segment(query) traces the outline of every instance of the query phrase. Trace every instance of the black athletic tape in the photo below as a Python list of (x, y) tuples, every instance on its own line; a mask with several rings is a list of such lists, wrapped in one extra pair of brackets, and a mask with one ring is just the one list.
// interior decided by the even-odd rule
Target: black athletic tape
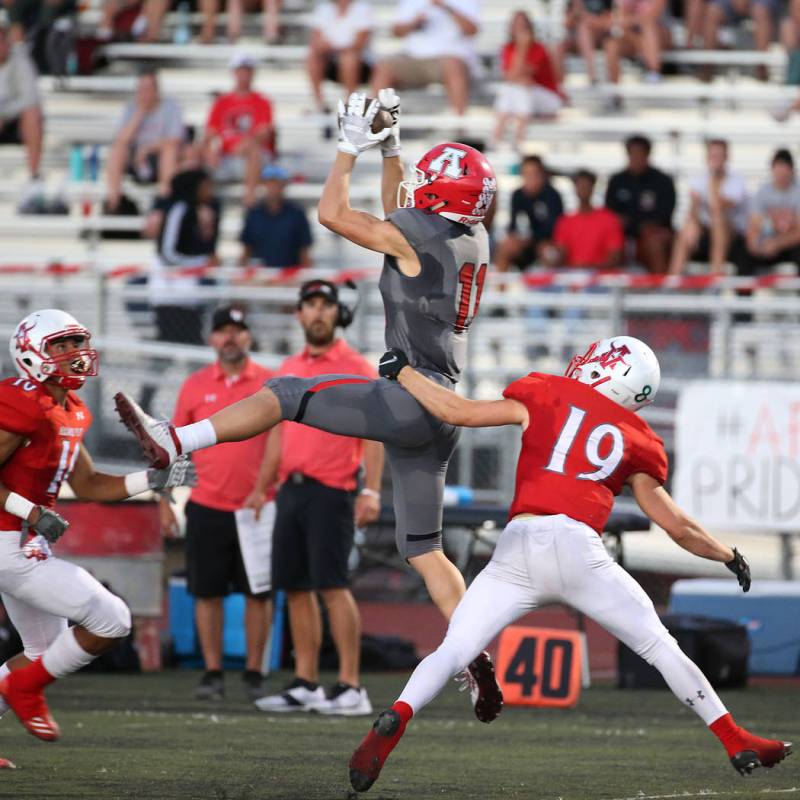
[(428, 540), (436, 538), (441, 535), (441, 530), (436, 532), (427, 534), (419, 535), (407, 535), (406, 540), (410, 542), (415, 542)]
[(301, 423), (305, 414), (308, 403), (315, 392), (307, 390), (302, 397), (298, 409), (297, 413), (293, 419), (294, 422)]

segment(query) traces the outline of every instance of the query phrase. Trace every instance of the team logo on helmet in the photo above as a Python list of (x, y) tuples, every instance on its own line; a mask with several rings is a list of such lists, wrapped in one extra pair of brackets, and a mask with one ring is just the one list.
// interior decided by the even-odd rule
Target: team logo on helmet
[(29, 335), (31, 330), (33, 330), (36, 326), (36, 321), (34, 320), (28, 325), (24, 319), (19, 325), (15, 334), (15, 340), (17, 349), (21, 352), (30, 351), (35, 351)]
[(456, 148), (451, 146), (445, 146), (441, 154), (431, 160), (428, 166), (429, 171), (442, 174), (455, 179), (462, 177), (464, 173), (462, 165), (462, 160), (468, 155), (465, 150)]

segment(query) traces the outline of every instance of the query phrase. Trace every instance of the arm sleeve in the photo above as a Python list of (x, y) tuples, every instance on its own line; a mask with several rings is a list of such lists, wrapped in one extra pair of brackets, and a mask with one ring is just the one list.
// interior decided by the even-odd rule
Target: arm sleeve
[(37, 403), (22, 390), (7, 384), (0, 385), (0, 428), (11, 433), (26, 436), (32, 435), (37, 428), (40, 415)]
[(530, 409), (533, 401), (537, 393), (544, 387), (545, 382), (545, 377), (537, 373), (532, 373), (509, 384), (503, 392), (503, 397), (509, 399), (513, 399), (523, 403)]
[(653, 432), (649, 431), (640, 449), (635, 463), (630, 473), (643, 472), (651, 476), (662, 485), (666, 483), (668, 472), (668, 461), (662, 440)]

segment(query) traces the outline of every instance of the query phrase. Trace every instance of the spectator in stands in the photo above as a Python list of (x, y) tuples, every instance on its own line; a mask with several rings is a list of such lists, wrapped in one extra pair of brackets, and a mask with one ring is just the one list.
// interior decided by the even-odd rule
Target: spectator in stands
[(656, 83), (661, 80), (662, 56), (663, 50), (669, 46), (671, 38), (666, 19), (668, 8), (668, 0), (621, 0), (615, 4), (612, 15), (613, 23), (603, 43), (606, 59), (608, 77), (611, 83), (619, 83), (622, 57), (640, 59), (646, 68), (645, 82)]
[[(255, 701), (258, 709), (267, 713), (314, 711), (325, 714), (359, 715), (372, 713), (366, 689), (360, 686), (360, 614), (349, 587), (348, 561), (354, 538), (354, 527), (363, 527), (379, 518), (384, 449), (381, 443), (336, 435), (287, 421), (272, 430), (256, 488), (262, 494), (279, 481), (273, 543), (273, 587), (287, 592), (289, 620), (295, 654), (295, 679), (280, 693)], [(313, 280), (301, 286), (297, 318), (304, 331), (307, 344), (303, 351), (285, 360), (277, 374), (307, 377), (329, 374), (359, 375), (374, 379), (375, 368), (335, 333), (342, 320), (337, 287), (327, 281)], [(327, 694), (318, 683), (322, 628), (317, 593), (325, 603), (339, 662), (338, 681)], [(363, 488), (355, 495), (360, 464), (364, 467)]]
[[(199, 478), (185, 507), (186, 521), (186, 564), (188, 591), (195, 599), (195, 620), (205, 672), (195, 690), (195, 696), (201, 699), (220, 699), (224, 693), (222, 662), (224, 617), (223, 598), (232, 591), (245, 594), (244, 619), (246, 659), (242, 676), (245, 690), (253, 700), (263, 695), (262, 663), (270, 621), (270, 565), (254, 562), (242, 545), (241, 526), (246, 524), (247, 542), (258, 545), (259, 553), (270, 546), (274, 503), (261, 510), (271, 496), (264, 496), (257, 511), (264, 514), (263, 526), (251, 525), (247, 519), (236, 513), (245, 507), (255, 485), (269, 436), (262, 434), (251, 439), (223, 445), (193, 456)], [(256, 392), (273, 373), (250, 360), (249, 353), (253, 341), (244, 310), (234, 306), (223, 306), (214, 311), (209, 342), (217, 357), (215, 362), (188, 376), (182, 385), (172, 419), (174, 425), (188, 425)], [(162, 530), (168, 535), (178, 535), (178, 525), (168, 495), (161, 495), (160, 510)]]
[(219, 226), (220, 206), (214, 195), (212, 182), (207, 172), (201, 169), (193, 169), (178, 173), (173, 177), (170, 195), (165, 204), (163, 221), (157, 243), (157, 256), (150, 275), (150, 299), (156, 313), (159, 340), (191, 344), (204, 343), (202, 327), (202, 302), (198, 300), (195, 288), (199, 282), (197, 278), (183, 273), (180, 268), (214, 266), (219, 263), (216, 253)]
[(43, 138), (43, 114), (37, 86), (37, 72), (24, 43), (13, 43), (6, 28), (0, 27), (0, 144), (22, 144), (26, 152), (30, 183), (24, 191), (18, 208), (21, 213), (35, 212), (42, 202), (43, 186), (40, 174)]
[(322, 81), (326, 79), (342, 84), (346, 97), (360, 85), (369, 82), (372, 58), (368, 48), (374, 22), (372, 7), (363, 0), (329, 0), (316, 8), (310, 25), (311, 31), (307, 61), (307, 70), (317, 108), (320, 112), (328, 111), (324, 103), (322, 92)]
[(240, 262), (244, 265), (255, 260), (268, 267), (309, 266), (311, 262), (310, 251), (312, 236), (307, 216), (303, 207), (285, 199), (285, 189), (289, 176), (285, 169), (277, 165), (266, 165), (262, 172), (263, 198), (247, 211), (240, 239), (243, 246)]
[(122, 192), (123, 175), (127, 172), (138, 183), (146, 184), (157, 183), (159, 196), (166, 196), (178, 162), (180, 147), (186, 135), (180, 105), (173, 99), (160, 95), (157, 73), (148, 67), (138, 77), (135, 97), (124, 109), (108, 156), (107, 167), (106, 211), (113, 214), (118, 210)]
[(493, 139), (495, 145), (502, 143), (508, 121), (514, 120), (516, 124), (513, 141), (516, 150), (522, 143), (529, 123), (533, 117), (553, 119), (563, 106), (563, 101), (549, 54), (545, 47), (535, 40), (535, 33), (532, 21), (525, 11), (517, 11), (513, 16), (510, 24), (509, 39), (501, 51), (501, 65), (505, 82), (499, 87), (495, 105), (497, 115)]
[[(738, 24), (750, 18), (753, 23), (753, 37), (756, 50), (767, 51), (775, 33), (775, 22), (782, 14), (782, 3), (778, 0), (710, 0), (706, 5), (704, 31), (704, 45), (706, 49), (720, 49), (719, 32), (722, 27)], [(756, 76), (761, 80), (767, 80), (769, 76), (766, 65), (758, 65), (756, 69)], [(712, 68), (708, 67), (700, 72), (704, 79), (709, 80), (713, 73)]]
[(743, 177), (728, 168), (728, 142), (721, 139), (711, 139), (706, 144), (707, 172), (690, 180), (690, 207), (686, 220), (675, 241), (670, 266), (670, 274), (681, 274), (690, 258), (709, 262), (711, 273), (721, 274), (727, 260), (739, 261), (743, 243), (743, 237), (747, 224), (747, 188)]
[(479, 0), (399, 0), (392, 32), (395, 36), (404, 38), (404, 45), (400, 54), (378, 62), (375, 68), (371, 84), (374, 97), (381, 88), (392, 86), (399, 89), (420, 87), (435, 83), (443, 83), (451, 107), (456, 114), (464, 114), (468, 105), (470, 74), (476, 72), (478, 65), (474, 41), (479, 29)]
[(800, 265), (800, 185), (797, 180), (793, 157), (787, 149), (780, 149), (774, 154), (771, 166), (772, 180), (760, 187), (752, 201), (746, 239), (747, 255), (741, 269), (751, 275), (773, 265), (783, 262), (791, 262)]
[(552, 244), (542, 248), (542, 258), (547, 265), (553, 267), (564, 266), (603, 269), (613, 269), (620, 266), (624, 247), (624, 233), (619, 217), (605, 207), (593, 207), (592, 200), (597, 177), (592, 171), (580, 170), (572, 177), (579, 206), (576, 212), (563, 215), (556, 222)]
[(610, 34), (613, 22), (612, 14), (613, 0), (571, 0), (565, 19), (566, 36), (557, 46), (555, 52), (556, 69), (560, 82), (566, 75), (565, 61), (567, 53), (578, 52), (584, 59), (586, 74), (591, 84), (595, 84), (597, 80), (595, 64), (595, 51)]
[(621, 218), (626, 235), (636, 259), (651, 273), (662, 274), (668, 271), (673, 238), (672, 219), (676, 201), (675, 187), (672, 178), (652, 165), (649, 160), (652, 142), (644, 136), (633, 135), (625, 143), (629, 164), (624, 170), (612, 176), (607, 186), (605, 206)]
[(562, 198), (550, 182), (546, 168), (539, 156), (531, 155), (523, 159), (521, 169), (522, 185), (513, 192), (507, 236), (499, 244), (495, 258), (495, 267), (503, 273), (513, 265), (523, 269), (541, 259), (543, 250), (551, 247), (555, 224), (563, 212)]
[(248, 53), (236, 53), (230, 63), (235, 82), (234, 91), (219, 96), (212, 106), (207, 121), (204, 145), (206, 166), (213, 171), (214, 179), (220, 182), (238, 182), (243, 180), (245, 189), (244, 199), (245, 205), (250, 205), (255, 199), (255, 192), (263, 163), (275, 157), (275, 135), (272, 106), (269, 100), (252, 88), (256, 60)]
[[(227, 0), (226, 8), (227, 14), (226, 34), (228, 42), (236, 42), (242, 34), (243, 16), (245, 12), (254, 12), (258, 10), (262, 11), (263, 29), (263, 36), (270, 43), (277, 39), (279, 22), (280, 0)], [(203, 21), (200, 34), (200, 42), (206, 44), (211, 43), (215, 40), (217, 23), (217, 17), (220, 7), (220, 0), (199, 0), (199, 8), (203, 15)]]

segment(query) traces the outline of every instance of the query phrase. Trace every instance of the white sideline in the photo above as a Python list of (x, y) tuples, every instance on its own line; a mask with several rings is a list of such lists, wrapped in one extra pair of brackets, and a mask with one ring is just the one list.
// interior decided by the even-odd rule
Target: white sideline
[(650, 795), (638, 794), (633, 796), (621, 798), (614, 798), (611, 800), (672, 800), (676, 798), (711, 797), (717, 797), (738, 796), (743, 795), (748, 797), (769, 795), (776, 794), (795, 794), (800, 793), (800, 787), (792, 787), (785, 789), (778, 789), (766, 788), (755, 791), (751, 789), (744, 791), (735, 790), (725, 791), (718, 791), (701, 789), (694, 793), (686, 791), (668, 794)]

